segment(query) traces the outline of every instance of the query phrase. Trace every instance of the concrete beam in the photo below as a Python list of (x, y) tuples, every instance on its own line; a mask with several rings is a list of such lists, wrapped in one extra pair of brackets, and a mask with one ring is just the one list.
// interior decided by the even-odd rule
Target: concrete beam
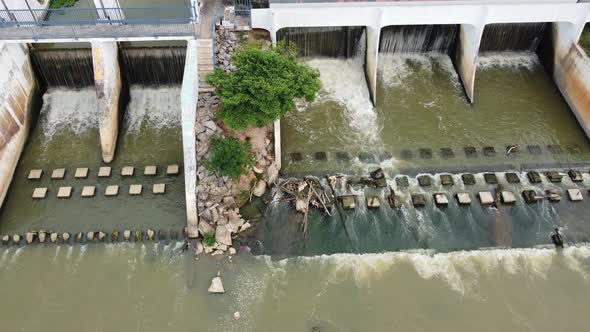
[(454, 59), (453, 58), (458, 73), (469, 101), (472, 103), (474, 102), (474, 92), (475, 78), (477, 62), (477, 58), (482, 36), (483, 35), (484, 25), (480, 25), (462, 24), (460, 27), (459, 40)]
[(188, 41), (187, 48), (185, 66), (181, 94), (182, 128), (184, 165), (186, 205), (187, 223), (187, 233), (190, 238), (194, 238), (198, 237), (198, 223), (197, 194), (196, 190), (197, 174), (196, 135), (195, 128), (196, 114), (198, 99), (198, 64), (197, 41)]
[(2, 205), (13, 176), (29, 132), (32, 107), (38, 85), (33, 72), (26, 45), (0, 43), (0, 205)]
[(94, 69), (95, 85), (97, 97), (97, 106), (99, 121), (99, 130), (102, 154), (102, 158), (105, 163), (110, 163), (114, 158), (118, 134), (120, 96), (122, 84), (121, 75), (118, 60), (118, 47), (116, 42), (93, 42), (92, 47), (93, 65)]

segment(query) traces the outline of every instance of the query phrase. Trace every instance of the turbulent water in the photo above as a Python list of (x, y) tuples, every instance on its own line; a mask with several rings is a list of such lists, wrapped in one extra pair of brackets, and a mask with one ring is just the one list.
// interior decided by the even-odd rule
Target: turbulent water
[[(192, 254), (182, 254), (178, 245), (146, 244), (148, 245), (54, 246), (0, 249), (0, 281), (5, 287), (0, 288), (0, 297), (4, 299), (0, 315), (4, 329), (12, 331), (39, 331), (58, 326), (61, 331), (184, 331), (197, 329), (203, 331), (386, 331), (393, 329), (424, 331), (473, 331), (475, 325), (478, 331), (584, 331), (586, 326), (584, 307), (590, 304), (587, 295), (590, 291), (590, 249), (586, 247), (570, 247), (560, 253), (546, 249), (490, 250), (441, 254), (425, 251), (362, 255), (346, 254), (287, 259), (274, 261), (267, 257), (250, 257), (243, 253), (233, 258), (232, 262), (205, 258), (195, 261)], [(225, 295), (213, 295), (206, 292), (210, 279), (220, 271), (227, 291)], [(236, 311), (241, 312), (239, 321), (232, 318)]]
[[(41, 230), (63, 232), (81, 232), (130, 228), (146, 229), (153, 228), (173, 229), (179, 233), (185, 223), (184, 200), (184, 182), (182, 173), (176, 177), (165, 176), (165, 167), (170, 164), (183, 164), (180, 117), (180, 86), (153, 88), (131, 86), (129, 104), (123, 115), (120, 124), (115, 161), (109, 165), (112, 169), (112, 176), (107, 179), (97, 179), (97, 173), (101, 160), (96, 94), (95, 89), (49, 89), (43, 97), (43, 105), (17, 168), (12, 184), (0, 215), (0, 232), (5, 233), (34, 231)], [(35, 187), (48, 187), (48, 198), (37, 201), (32, 199), (31, 195)], [(71, 186), (73, 191), (71, 199), (57, 199), (56, 194), (61, 186)], [(43, 169), (44, 175), (41, 181), (27, 181), (28, 172), (34, 168)], [(103, 195), (107, 185), (120, 185), (119, 194), (116, 198), (108, 198)], [(53, 169), (66, 167), (66, 176), (64, 180), (49, 180)], [(82, 186), (96, 186), (96, 195), (92, 198), (80, 198)], [(143, 195), (136, 197), (128, 196), (129, 186), (133, 184), (143, 184)], [(166, 195), (155, 196), (151, 192), (153, 183), (166, 183)], [(88, 179), (73, 179), (76, 167), (89, 167)], [(156, 177), (144, 177), (143, 172), (146, 165), (156, 165), (160, 171)], [(135, 177), (121, 178), (121, 168), (125, 166), (135, 166)]]

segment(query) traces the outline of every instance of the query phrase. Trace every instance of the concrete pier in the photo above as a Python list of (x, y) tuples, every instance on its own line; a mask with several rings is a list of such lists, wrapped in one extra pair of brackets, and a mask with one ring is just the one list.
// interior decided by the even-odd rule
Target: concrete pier
[(25, 143), (30, 126), (31, 110), (37, 89), (37, 83), (32, 69), (27, 46), (22, 44), (7, 44), (0, 41), (0, 206), (3, 202)]
[(120, 96), (122, 84), (121, 75), (118, 60), (118, 48), (116, 42), (92, 42), (92, 52), (96, 92), (97, 96), (97, 107), (99, 119), (99, 130), (102, 154), (102, 158), (105, 163), (109, 163), (113, 160), (116, 147), (118, 133)]

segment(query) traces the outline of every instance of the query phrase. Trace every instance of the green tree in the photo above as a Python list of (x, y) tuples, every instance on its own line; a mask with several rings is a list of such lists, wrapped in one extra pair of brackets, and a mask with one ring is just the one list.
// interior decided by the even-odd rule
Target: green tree
[(51, 9), (55, 9), (67, 7), (72, 7), (76, 4), (74, 3), (78, 0), (51, 0), (50, 7)]
[(207, 77), (208, 83), (217, 88), (217, 94), (220, 98), (221, 108), (219, 115), (229, 127), (236, 129), (243, 129), (254, 126), (260, 127), (278, 119), (287, 112), (295, 108), (294, 98), (304, 98), (308, 101), (313, 101), (321, 86), (318, 71), (301, 62), (296, 61), (296, 50), (281, 45), (265, 50), (251, 46), (243, 46), (238, 48), (230, 59), (237, 69), (228, 73), (222, 70), (218, 69)]
[(240, 141), (233, 137), (224, 138), (216, 137), (211, 140), (211, 153), (210, 158), (207, 164), (208, 169), (222, 176), (229, 176), (232, 178), (236, 178), (245, 173), (247, 168), (252, 167), (254, 161), (254, 157), (249, 151), (249, 143)]

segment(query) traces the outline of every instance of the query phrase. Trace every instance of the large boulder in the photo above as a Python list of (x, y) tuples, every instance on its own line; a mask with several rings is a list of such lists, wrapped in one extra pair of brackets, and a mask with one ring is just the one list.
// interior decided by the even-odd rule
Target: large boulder
[(226, 225), (220, 225), (216, 227), (215, 236), (216, 242), (229, 246), (233, 245), (232, 244), (231, 233), (228, 229)]
[(208, 290), (209, 293), (221, 294), (225, 292), (221, 278), (219, 276), (212, 278), (211, 284)]
[(198, 229), (201, 235), (203, 236), (206, 234), (213, 234), (215, 231), (213, 227), (208, 223), (204, 221), (200, 221), (198, 225)]
[(266, 181), (262, 180), (259, 180), (256, 184), (253, 191), (253, 195), (257, 197), (260, 197), (265, 194), (267, 189), (267, 185)]
[(279, 173), (279, 169), (276, 163), (273, 163), (267, 168), (266, 173), (266, 181), (269, 183), (275, 183), (278, 177)]

